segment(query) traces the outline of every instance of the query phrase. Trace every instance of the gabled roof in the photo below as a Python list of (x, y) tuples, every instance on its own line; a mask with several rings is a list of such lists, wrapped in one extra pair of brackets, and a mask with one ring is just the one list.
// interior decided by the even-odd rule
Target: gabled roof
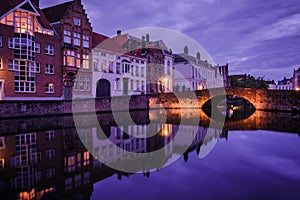
[(42, 9), (42, 11), (49, 21), (51, 23), (57, 22), (60, 21), (60, 20), (67, 11), (70, 6), (71, 6), (74, 1), (71, 1), (67, 2), (50, 7)]
[(126, 50), (118, 43), (113, 39), (103, 35), (93, 32), (93, 48), (97, 48), (113, 52), (117, 53), (122, 54), (122, 55), (126, 53)]
[(92, 47), (93, 48), (97, 47), (100, 43), (109, 38), (108, 36), (104, 36), (104, 35), (93, 32)]
[(24, 2), (25, 4), (24, 4), (19, 7), (22, 9), (27, 10), (31, 12), (35, 12), (37, 11), (40, 16), (37, 16), (37, 19), (40, 24), (42, 27), (47, 29), (52, 30), (52, 28), (49, 23), (49, 22), (45, 16), (40, 9), (40, 8), (28, 1), (26, 4), (24, 0), (1, 0), (0, 13), (0, 17)]
[(128, 40), (128, 34), (122, 34), (124, 35), (119, 35), (114, 37), (113, 39), (120, 45), (123, 46)]

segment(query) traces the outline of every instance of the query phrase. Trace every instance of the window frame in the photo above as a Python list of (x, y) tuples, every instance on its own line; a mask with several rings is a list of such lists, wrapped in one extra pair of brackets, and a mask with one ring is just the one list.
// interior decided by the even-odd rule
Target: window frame
[[(51, 75), (55, 74), (54, 65), (52, 64), (45, 64), (45, 74), (47, 74)], [(51, 68), (53, 68), (52, 72), (51, 73)]]
[(45, 55), (55, 55), (55, 51), (54, 53), (55, 49), (54, 45), (48, 44), (46, 44), (45, 47)]

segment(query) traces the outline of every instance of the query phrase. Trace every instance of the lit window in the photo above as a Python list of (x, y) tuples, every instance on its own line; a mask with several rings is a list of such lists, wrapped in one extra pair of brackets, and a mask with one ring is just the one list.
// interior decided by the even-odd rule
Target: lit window
[(75, 66), (75, 52), (70, 50), (65, 50), (64, 53), (64, 65), (67, 66)]
[(88, 48), (89, 48), (89, 36), (87, 35), (83, 35), (83, 47)]
[(71, 41), (71, 31), (67, 30), (64, 30), (64, 41), (65, 43), (69, 43), (70, 45)]
[(80, 43), (81, 37), (79, 33), (74, 32), (74, 45), (80, 46)]
[(45, 88), (45, 92), (48, 93), (54, 93), (54, 84), (52, 83), (46, 83)]
[(93, 65), (94, 71), (99, 71), (98, 68), (98, 59), (93, 59)]
[(2, 36), (0, 36), (0, 47), (4, 46), (3, 45), (2, 39), (3, 41)]
[(45, 47), (45, 54), (50, 55), (54, 55), (54, 46), (52, 45), (46, 44)]
[(105, 60), (101, 60), (101, 72), (106, 72), (106, 61)]
[(85, 69), (89, 69), (89, 55), (83, 55), (83, 68)]
[(76, 62), (76, 67), (79, 68), (80, 68), (81, 64), (81, 54), (79, 53), (77, 53)]
[(109, 61), (108, 70), (109, 73), (113, 73), (114, 72), (113, 67), (114, 69), (114, 63), (111, 61)]
[(35, 53), (40, 53), (40, 43), (35, 43)]
[(89, 152), (84, 152), (84, 164), (83, 165), (85, 166), (90, 164), (90, 156)]
[(67, 162), (65, 166), (66, 166), (66, 171), (69, 172), (75, 171), (76, 160), (75, 156), (68, 156), (65, 160), (65, 162)]
[(79, 18), (75, 17), (74, 18), (74, 25), (76, 26), (80, 26), (81, 24), (81, 20)]
[(45, 73), (48, 74), (54, 74), (54, 65), (50, 64), (46, 64), (45, 69)]
[(55, 157), (55, 149), (50, 149), (52, 150), (47, 150), (46, 153), (46, 157), (49, 159), (54, 159)]

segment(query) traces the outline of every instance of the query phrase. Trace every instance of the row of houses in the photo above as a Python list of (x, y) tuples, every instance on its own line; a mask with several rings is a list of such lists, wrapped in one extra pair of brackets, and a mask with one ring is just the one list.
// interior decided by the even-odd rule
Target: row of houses
[(280, 79), (276, 85), (275, 81), (270, 81), (269, 84), (269, 89), (274, 90), (291, 90), (300, 91), (300, 66), (298, 69), (294, 69), (293, 74), (294, 75), (290, 78), (284, 77), (281, 81)]
[(0, 100), (55, 100), (77, 98), (91, 98), (109, 96), (114, 96), (196, 90), (228, 85), (228, 65), (222, 66), (214, 66), (206, 61), (201, 60), (200, 52), (195, 56), (189, 55), (188, 47), (184, 47), (184, 52), (180, 54), (173, 54), (162, 40), (151, 41), (149, 34), (140, 38), (127, 34), (122, 34), (120, 30), (115, 37), (110, 38), (94, 31), (81, 0), (75, 0), (41, 9), (38, 0), (3, 0), (0, 10)]

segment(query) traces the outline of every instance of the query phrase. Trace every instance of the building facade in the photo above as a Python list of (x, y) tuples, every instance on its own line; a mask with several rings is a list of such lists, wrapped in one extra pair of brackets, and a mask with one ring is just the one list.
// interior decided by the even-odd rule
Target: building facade
[(293, 86), (292, 84), (293, 80), (292, 78), (288, 78), (284, 77), (284, 79), (279, 81), (278, 82), (277, 86), (277, 90), (292, 90)]
[(1, 2), (0, 15), (0, 100), (11, 100), (54, 99), (62, 99), (62, 93), (61, 88), (62, 86), (62, 78), (60, 62), (60, 40), (55, 34), (47, 19), (39, 8), (37, 1), (21, 0), (5, 0)]
[(174, 69), (175, 71), (173, 83), (174, 87), (174, 91), (180, 92), (182, 91), (199, 90), (220, 87), (224, 87), (229, 85), (228, 72), (228, 65), (222, 66), (214, 66), (210, 64), (206, 61), (201, 60), (200, 53), (198, 52), (196, 57), (192, 56), (188, 54), (188, 49), (186, 46), (184, 49), (184, 53), (179, 54), (175, 54), (174, 63)]
[(146, 82), (146, 59), (132, 53), (126, 52), (115, 40), (96, 33), (94, 33), (93, 42), (93, 50), (91, 55), (93, 75), (92, 80), (92, 98), (99, 97), (116, 96), (145, 94), (146, 92), (145, 86)]
[(92, 96), (91, 86), (92, 72), (89, 55), (92, 49), (92, 37), (93, 33), (91, 24), (83, 6), (80, 0), (74, 0), (61, 4), (46, 8), (42, 10), (61, 40), (62, 78), (64, 85), (63, 89), (64, 93), (64, 99), (72, 99), (72, 94), (79, 96)]
[(294, 70), (293, 75), (292, 86), (293, 90), (300, 91), (300, 67), (296, 70)]

